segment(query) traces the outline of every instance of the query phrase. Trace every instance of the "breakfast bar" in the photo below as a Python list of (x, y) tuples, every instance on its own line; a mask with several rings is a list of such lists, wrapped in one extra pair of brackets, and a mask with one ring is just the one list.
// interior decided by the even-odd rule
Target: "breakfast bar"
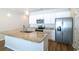
[(7, 47), (15, 51), (47, 51), (48, 49), (48, 37), (47, 33), (41, 32), (34, 32), (36, 31), (30, 32), (24, 32), (16, 30), (11, 30), (13, 31), (9, 31), (1, 32), (2, 35), (3, 33), (5, 40), (5, 47)]

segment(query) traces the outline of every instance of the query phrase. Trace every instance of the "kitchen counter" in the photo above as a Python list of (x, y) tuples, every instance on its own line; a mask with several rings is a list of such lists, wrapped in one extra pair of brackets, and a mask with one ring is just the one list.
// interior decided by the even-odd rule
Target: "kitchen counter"
[(35, 31), (28, 33), (22, 32), (17, 30), (14, 30), (10, 31), (0, 32), (0, 34), (3, 34), (5, 39), (5, 47), (6, 47), (12, 50), (17, 51), (47, 51), (48, 49), (48, 35), (46, 33), (42, 32), (35, 32)]
[(5, 35), (14, 37), (18, 38), (22, 38), (22, 39), (31, 41), (40, 43), (41, 42), (44, 40), (47, 35), (46, 33), (42, 32), (36, 32), (34, 31), (30, 33), (25, 33), (17, 30), (14, 30), (10, 31), (0, 32), (0, 33)]

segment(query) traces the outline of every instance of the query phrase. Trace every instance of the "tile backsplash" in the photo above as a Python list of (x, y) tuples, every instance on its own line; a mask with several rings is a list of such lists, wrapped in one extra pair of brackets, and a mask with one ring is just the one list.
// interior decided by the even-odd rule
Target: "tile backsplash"
[[(55, 28), (55, 24), (42, 24), (46, 27), (44, 28)], [(30, 24), (30, 27), (38, 28), (38, 24)]]

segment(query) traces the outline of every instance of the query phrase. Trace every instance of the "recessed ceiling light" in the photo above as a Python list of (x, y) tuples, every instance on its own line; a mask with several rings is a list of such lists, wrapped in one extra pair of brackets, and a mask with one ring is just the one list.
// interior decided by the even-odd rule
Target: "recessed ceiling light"
[(25, 12), (25, 15), (29, 15), (29, 11), (27, 9)]
[(6, 15), (10, 17), (12, 15), (9, 13)]

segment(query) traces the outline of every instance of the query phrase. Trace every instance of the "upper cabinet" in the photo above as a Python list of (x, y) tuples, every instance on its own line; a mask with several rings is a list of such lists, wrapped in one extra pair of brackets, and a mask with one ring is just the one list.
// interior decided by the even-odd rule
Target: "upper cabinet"
[(55, 17), (53, 14), (40, 14), (38, 15), (33, 15), (29, 16), (29, 24), (37, 24), (36, 20), (37, 21), (39, 19), (44, 19), (44, 24), (54, 24), (55, 22), (54, 16)]
[(55, 23), (54, 19), (55, 21), (54, 16), (53, 14), (44, 14), (43, 17), (46, 25), (47, 24), (54, 24)]
[(44, 19), (44, 24), (48, 26), (49, 28), (48, 24), (49, 25), (51, 26), (52, 24), (55, 25), (55, 18), (64, 17), (71, 17), (70, 11), (68, 10), (61, 10), (63, 11), (59, 10), (55, 11), (55, 12), (52, 10), (42, 10), (44, 11), (40, 10), (42, 11), (38, 11), (36, 12), (30, 13), (29, 20), (29, 24), (32, 26), (37, 26), (37, 22), (35, 22), (39, 19)]
[(43, 16), (44, 15), (33, 15), (29, 16), (29, 24), (37, 24), (37, 22), (35, 22), (39, 19), (44, 19)]

